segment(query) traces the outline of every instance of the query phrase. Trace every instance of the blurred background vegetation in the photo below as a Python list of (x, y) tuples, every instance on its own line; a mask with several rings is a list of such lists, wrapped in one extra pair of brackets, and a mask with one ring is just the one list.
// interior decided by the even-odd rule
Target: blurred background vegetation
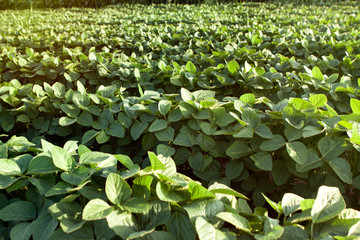
[(51, 8), (66, 8), (77, 7), (94, 8), (98, 8), (110, 5), (121, 4), (166, 4), (170, 3), (177, 4), (216, 4), (229, 3), (252, 2), (265, 2), (276, 3), (299, 4), (331, 4), (343, 2), (345, 0), (50, 0), (0, 0), (0, 10), (9, 9)]

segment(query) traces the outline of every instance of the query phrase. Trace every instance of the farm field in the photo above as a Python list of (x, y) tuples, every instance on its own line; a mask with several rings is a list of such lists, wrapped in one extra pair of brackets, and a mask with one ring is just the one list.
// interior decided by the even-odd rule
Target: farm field
[(96, 9), (0, 10), (0, 179), (0, 239), (26, 240), (31, 239), (165, 239), (210, 239), (358, 239), (360, 235), (360, 80), (360, 9), (354, 0), (325, 6), (254, 3), (211, 5), (119, 5)]

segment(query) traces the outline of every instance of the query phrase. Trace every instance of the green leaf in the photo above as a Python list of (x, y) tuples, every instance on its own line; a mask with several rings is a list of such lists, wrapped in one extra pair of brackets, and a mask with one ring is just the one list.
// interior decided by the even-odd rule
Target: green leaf
[(253, 138), (254, 131), (253, 128), (249, 127), (245, 127), (243, 128), (238, 132), (234, 134), (233, 135), (234, 138)]
[(218, 193), (230, 195), (241, 198), (245, 199), (249, 199), (246, 196), (238, 192), (223, 184), (216, 182), (209, 186), (208, 190), (213, 193)]
[(69, 192), (67, 191), (73, 187), (69, 184), (63, 181), (59, 182), (49, 190), (46, 192), (45, 197), (48, 197), (56, 195), (67, 194), (65, 193)]
[(29, 240), (33, 232), (33, 222), (22, 222), (20, 223), (19, 223), (15, 226), (12, 229), (10, 233), (10, 238), (14, 240)]
[(52, 158), (48, 157), (49, 156), (38, 154), (40, 155), (35, 156), (30, 162), (27, 171), (30, 174), (49, 174), (58, 171), (58, 169), (54, 164)]
[(211, 224), (206, 221), (203, 217), (198, 217), (195, 222), (195, 227), (198, 234), (199, 240), (223, 240), (228, 239), (224, 233), (217, 229)]
[(355, 113), (360, 113), (360, 100), (353, 98), (351, 98), (350, 102), (350, 106), (354, 114)]
[(92, 115), (90, 112), (85, 111), (83, 112), (76, 118), (76, 122), (83, 126), (90, 126), (94, 123)]
[(68, 126), (76, 122), (78, 120), (76, 119), (75, 119), (67, 117), (61, 117), (59, 120), (60, 127), (61, 126)]
[(91, 152), (85, 152), (82, 154), (81, 155), (79, 159), (79, 164), (89, 164), (96, 163), (109, 162), (113, 162), (114, 164), (112, 165), (115, 165), (117, 161), (117, 160), (113, 155), (106, 153), (94, 151), (89, 151)]
[(193, 74), (196, 74), (196, 68), (194, 64), (190, 61), (188, 61), (186, 65), (186, 67), (187, 71)]
[(321, 107), (325, 106), (327, 102), (327, 98), (326, 95), (322, 94), (312, 94), (314, 95), (310, 95), (309, 99), (310, 103), (316, 107)]
[(130, 198), (126, 203), (122, 204), (122, 207), (126, 210), (133, 213), (144, 213), (148, 211), (149, 210), (149, 206), (148, 202), (143, 199), (145, 198)]
[(314, 106), (312, 104), (305, 100), (300, 98), (290, 98), (289, 100), (289, 104), (291, 104), (296, 110), (301, 111), (314, 110)]
[(106, 217), (106, 218), (109, 228), (110, 228), (119, 236), (123, 239), (125, 239), (132, 233), (140, 231), (140, 227), (136, 220), (135, 216), (130, 213), (119, 211), (120, 210), (116, 210)]
[(215, 198), (216, 196), (215, 194), (211, 192), (207, 189), (196, 182), (192, 181), (190, 181), (188, 185), (189, 191), (191, 195), (191, 199), (193, 200), (207, 198)]
[(268, 140), (263, 141), (260, 145), (260, 150), (267, 151), (274, 151), (286, 145), (286, 143), (284, 139), (281, 135), (277, 134), (275, 134), (273, 138), (274, 139)]
[(241, 116), (242, 120), (249, 124), (252, 128), (254, 128), (258, 126), (261, 122), (261, 120), (258, 114), (251, 108), (245, 108), (243, 111)]
[(54, 164), (56, 167), (61, 169), (65, 171), (70, 171), (74, 168), (75, 164), (75, 160), (72, 157), (65, 149), (55, 146), (53, 146), (50, 151), (51, 156)]
[(346, 143), (344, 139), (342, 138), (336, 137), (332, 138), (328, 136), (324, 136), (326, 137), (321, 138), (319, 142), (318, 143), (318, 147), (322, 155), (325, 159), (330, 160), (336, 158), (346, 150)]
[(194, 240), (196, 237), (196, 232), (187, 214), (181, 211), (175, 211), (173, 212), (172, 212), (169, 220), (166, 224), (166, 228), (167, 232), (171, 234), (174, 238), (174, 239), (183, 240)]
[(286, 143), (286, 148), (289, 155), (293, 160), (299, 164), (303, 164), (306, 162), (308, 155), (308, 150), (305, 145), (301, 142), (296, 141), (294, 142)]
[(160, 102), (159, 100), (158, 107), (160, 114), (164, 115), (165, 116), (169, 111), (171, 109), (172, 103), (170, 100), (161, 100)]
[(270, 128), (263, 124), (262, 124), (258, 125), (258, 126), (254, 128), (255, 133), (261, 137), (267, 139), (273, 139), (274, 137), (270, 129)]
[(45, 175), (34, 177), (29, 178), (28, 180), (30, 181), (32, 185), (36, 186), (36, 187), (41, 195), (45, 195), (48, 191), (54, 187), (55, 183), (55, 176), (54, 176), (50, 174), (49, 175)]
[(240, 176), (240, 175), (244, 168), (244, 166), (243, 162), (236, 160), (232, 160), (227, 163), (225, 167), (225, 171), (226, 177), (230, 179), (234, 179)]
[(94, 239), (94, 234), (92, 229), (91, 226), (86, 225), (73, 232), (69, 233), (64, 232), (61, 228), (57, 229), (50, 237), (49, 240), (65, 240), (63, 239), (70, 240), (80, 240), (78, 239), (85, 240), (90, 240)]
[(307, 232), (300, 227), (296, 226), (284, 226), (284, 231), (280, 238), (277, 239), (282, 240), (290, 240), (309, 239)]
[(226, 153), (228, 156), (234, 159), (238, 159), (250, 153), (251, 151), (248, 145), (240, 141), (235, 141), (227, 148)]
[(249, 221), (245, 218), (236, 213), (230, 212), (222, 212), (215, 215), (219, 218), (235, 226), (236, 228), (246, 232), (251, 233)]
[(113, 122), (109, 125), (109, 129), (105, 132), (108, 134), (115, 137), (119, 138), (123, 138), (125, 136), (125, 132), (124, 128), (119, 122), (115, 121)]
[(156, 186), (156, 193), (158, 197), (161, 201), (170, 202), (179, 202), (183, 201), (187, 199), (189, 194), (188, 193), (184, 191), (172, 190), (171, 186), (163, 182), (161, 182), (159, 181)]
[(288, 216), (298, 210), (301, 209), (300, 203), (305, 199), (293, 193), (285, 193), (283, 197), (281, 202), (281, 206), (285, 216)]
[(346, 182), (344, 183), (352, 184), (352, 174), (351, 167), (348, 161), (343, 158), (336, 158), (334, 159), (333, 159), (328, 162), (331, 168), (332, 168), (342, 181)]
[(230, 73), (234, 75), (235, 74), (237, 73), (240, 68), (239, 64), (234, 60), (231, 60), (231, 61), (227, 63), (227, 68)]
[(312, 69), (311, 74), (312, 72), (312, 77), (316, 79), (317, 80), (321, 81), (325, 78), (324, 77), (320, 69), (316, 66)]
[(82, 142), (80, 143), (84, 144), (88, 142), (95, 137), (101, 132), (99, 131), (98, 131), (91, 129), (92, 130), (87, 130), (89, 131), (85, 132), (82, 138)]
[(271, 171), (273, 163), (272, 162), (272, 158), (270, 154), (266, 152), (262, 151), (259, 152), (250, 156), (250, 158), (254, 161), (255, 165), (256, 166), (262, 170), (267, 171)]
[(115, 234), (112, 229), (110, 229), (106, 220), (107, 219), (101, 219), (103, 220), (98, 220), (94, 222), (94, 229), (96, 237), (99, 240), (110, 240), (114, 238)]
[(166, 121), (161, 119), (157, 119), (150, 125), (149, 130), (149, 132), (154, 132), (159, 131), (165, 129), (168, 125)]
[(175, 130), (171, 127), (166, 127), (165, 129), (155, 132), (154, 134), (159, 141), (163, 141), (168, 142), (175, 140), (174, 139)]
[(35, 219), (36, 215), (36, 210), (33, 204), (27, 201), (18, 201), (10, 204), (6, 206), (0, 210), (0, 219), (4, 221), (27, 221)]
[(335, 187), (321, 186), (319, 189), (313, 206), (311, 212), (312, 221), (315, 223), (319, 223), (324, 222), (331, 219), (335, 217), (345, 209), (345, 202), (341, 195), (339, 189)]
[(114, 208), (104, 201), (100, 199), (93, 199), (89, 201), (84, 208), (82, 216), (82, 219), (87, 221), (96, 220), (102, 219), (107, 217), (114, 209)]
[(150, 160), (151, 164), (151, 169), (155, 171), (156, 170), (166, 170), (166, 167), (165, 166), (159, 159), (156, 155), (156, 154), (152, 152), (148, 152), (148, 156)]
[(117, 205), (119, 206), (125, 202), (130, 198), (132, 191), (130, 187), (124, 179), (119, 175), (114, 173), (110, 173), (107, 178), (106, 180), (105, 187), (105, 192), (108, 198), (112, 203)]
[(49, 238), (55, 230), (58, 225), (58, 221), (54, 218), (51, 216), (49, 212), (46, 212), (42, 214), (34, 221), (33, 230), (33, 239), (41, 240), (45, 240), (49, 239)]
[(283, 160), (278, 160), (274, 161), (273, 165), (272, 174), (276, 185), (280, 186), (286, 183), (291, 174), (287, 167), (286, 161), (282, 159)]
[(0, 159), (0, 174), (5, 175), (21, 175), (22, 173), (20, 168), (16, 162), (10, 159)]
[(148, 123), (136, 122), (132, 125), (132, 126), (130, 130), (131, 138), (132, 136), (133, 140), (137, 140), (145, 130), (148, 126)]

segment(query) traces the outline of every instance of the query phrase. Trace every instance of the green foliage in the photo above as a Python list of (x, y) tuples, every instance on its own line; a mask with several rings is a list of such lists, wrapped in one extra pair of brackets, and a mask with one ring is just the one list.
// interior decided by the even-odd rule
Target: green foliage
[[(236, 239), (240, 233), (251, 239), (293, 239), (321, 238), (326, 236), (355, 238), (358, 234), (358, 212), (344, 207), (358, 208), (360, 184), (359, 154), (360, 149), (359, 52), (358, 30), (352, 27), (360, 22), (356, 10), (343, 3), (335, 9), (323, 6), (292, 8), (286, 6), (249, 4), (185, 6), (165, 5), (140, 6), (136, 5), (99, 9), (78, 9), (50, 11), (3, 11), (0, 32), (0, 206), (0, 235), (7, 239), (68, 239), (90, 238), (111, 239), (115, 236), (125, 239), (197, 239), (217, 238)], [(262, 207), (267, 201), (274, 210), (268, 211)], [(273, 215), (284, 216), (283, 220)]]

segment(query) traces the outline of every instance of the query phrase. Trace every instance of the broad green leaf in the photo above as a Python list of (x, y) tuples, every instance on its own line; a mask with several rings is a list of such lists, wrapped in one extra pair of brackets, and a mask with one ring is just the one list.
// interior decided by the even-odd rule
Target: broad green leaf
[(327, 99), (326, 95), (322, 94), (312, 94), (314, 95), (310, 95), (309, 99), (310, 103), (316, 107), (321, 107), (325, 106), (326, 102), (327, 104)]
[(97, 131), (92, 129), (84, 133), (84, 135), (83, 135), (81, 143), (84, 144), (88, 142), (92, 139), (96, 137), (100, 132), (101, 131)]
[(240, 68), (240, 66), (235, 60), (231, 60), (231, 61), (227, 63), (227, 68), (230, 73), (234, 75), (235, 74), (237, 73)]
[(76, 119), (75, 119), (67, 117), (61, 117), (59, 120), (59, 124), (62, 126), (68, 126), (76, 122), (78, 120)]
[(131, 137), (132, 137), (134, 141), (138, 139), (148, 126), (148, 123), (136, 122), (132, 125), (132, 126), (130, 130)]
[(143, 222), (145, 227), (145, 229), (151, 229), (157, 227), (155, 226), (160, 226), (167, 223), (169, 221), (171, 213), (170, 204), (170, 203), (157, 200), (154, 201), (150, 202), (149, 203), (149, 208), (148, 212), (141, 215), (141, 222)]
[(317, 80), (321, 81), (325, 78), (324, 77), (320, 69), (318, 69), (320, 68), (316, 66), (312, 69), (311, 74), (312, 72), (312, 77), (316, 79)]
[(33, 232), (33, 222), (22, 222), (20, 223), (19, 223), (15, 226), (12, 229), (10, 233), (10, 238), (14, 240), (29, 240)]
[(109, 227), (119, 236), (123, 239), (125, 239), (132, 233), (136, 232), (140, 230), (140, 227), (136, 220), (135, 216), (130, 213), (124, 212), (119, 211), (121, 210), (116, 210), (106, 217), (106, 219)]
[(334, 158), (336, 159), (332, 159), (328, 162), (331, 167), (339, 177), (340, 179), (346, 183), (351, 184), (352, 184), (352, 174), (351, 167), (348, 161), (343, 158)]
[(233, 135), (234, 138), (253, 138), (254, 131), (253, 128), (249, 127), (242, 127), (240, 131), (234, 134)]
[(166, 127), (166, 128), (159, 131), (156, 131), (154, 134), (159, 141), (169, 142), (174, 140), (174, 138), (175, 130), (171, 127)]
[(296, 141), (294, 142), (286, 143), (286, 149), (289, 155), (293, 160), (299, 164), (303, 164), (306, 162), (308, 155), (308, 150), (305, 145), (301, 142)]
[(89, 201), (84, 208), (82, 216), (82, 219), (88, 221), (93, 220), (97, 220), (105, 218), (114, 210), (114, 208), (104, 201), (100, 199), (93, 199)]
[(216, 182), (209, 186), (208, 190), (213, 193), (218, 193), (230, 195), (237, 197), (239, 197), (245, 199), (249, 199), (246, 196), (238, 192), (223, 184)]
[(148, 156), (150, 160), (151, 164), (151, 169), (155, 171), (158, 170), (166, 170), (166, 167), (165, 166), (159, 159), (156, 155), (156, 154), (152, 152), (148, 152)]
[(179, 190), (173, 190), (170, 185), (167, 184), (159, 181), (156, 186), (156, 193), (158, 197), (161, 201), (170, 202), (178, 202), (185, 201), (189, 196), (188, 192)]
[(280, 238), (277, 239), (282, 240), (290, 240), (309, 239), (309, 237), (306, 231), (300, 227), (296, 226), (284, 226), (284, 231)]
[(225, 211), (225, 206), (223, 202), (221, 200), (217, 199), (199, 199), (194, 201), (193, 201), (188, 204), (183, 206), (183, 207), (186, 211), (187, 212), (192, 223), (194, 223), (198, 216), (199, 217), (206, 217), (207, 220), (212, 224), (217, 224), (221, 221), (216, 216), (216, 214), (220, 213)]
[(335, 217), (345, 209), (345, 202), (338, 188), (334, 187), (321, 186), (318, 190), (317, 196), (311, 211), (311, 215), (313, 223), (319, 223), (324, 222), (331, 219)]
[(195, 222), (195, 226), (199, 239), (200, 240), (223, 240), (228, 239), (226, 235), (222, 232), (214, 227), (213, 225), (208, 222), (202, 217), (198, 217)]
[(59, 182), (49, 190), (46, 192), (45, 197), (48, 197), (56, 195), (60, 195), (68, 193), (68, 191), (72, 189), (72, 186), (69, 184), (63, 181), (61, 181)]
[(108, 198), (112, 203), (117, 205), (119, 206), (125, 202), (130, 198), (132, 191), (130, 187), (126, 181), (119, 175), (114, 173), (110, 173), (107, 178), (106, 180), (105, 187), (105, 192)]
[(123, 138), (125, 136), (125, 132), (124, 128), (119, 122), (115, 121), (113, 122), (109, 125), (109, 129), (105, 132), (108, 134), (115, 137), (119, 138)]
[(88, 152), (85, 152), (80, 156), (79, 161), (80, 164), (86, 164), (99, 163), (99, 164), (103, 162), (114, 162), (115, 165), (117, 161), (117, 159), (112, 155), (107, 153), (92, 151)]
[(36, 210), (33, 204), (27, 201), (18, 201), (10, 204), (6, 206), (0, 210), (0, 219), (4, 221), (27, 221), (35, 219), (36, 215)]
[(251, 93), (247, 93), (242, 95), (241, 94), (240, 99), (241, 101), (247, 103), (252, 106), (254, 103), (255, 105), (256, 100), (255, 95)]
[(261, 122), (261, 120), (258, 114), (251, 108), (248, 108), (244, 109), (241, 116), (242, 120), (249, 124), (252, 128), (254, 128), (258, 126)]
[(186, 65), (186, 67), (187, 71), (193, 74), (195, 74), (197, 70), (196, 69), (195, 65), (190, 61), (188, 61)]
[(353, 98), (351, 98), (350, 102), (350, 106), (351, 108), (353, 113), (360, 113), (360, 100)]
[(38, 190), (41, 195), (45, 195), (48, 191), (54, 187), (55, 183), (55, 176), (50, 174), (46, 175), (44, 175), (35, 177), (31, 177), (28, 179), (31, 184), (35, 186)]
[(0, 174), (5, 175), (21, 175), (22, 173), (20, 168), (16, 162), (10, 159), (0, 159)]
[(42, 214), (34, 221), (33, 230), (33, 239), (44, 240), (50, 239), (49, 238), (55, 230), (58, 225), (58, 221), (49, 214), (51, 213), (46, 212)]
[(326, 137), (321, 138), (319, 142), (318, 143), (318, 147), (322, 155), (325, 159), (330, 160), (336, 158), (346, 150), (346, 143), (344, 139), (336, 137), (332, 138), (328, 136), (324, 136)]
[(27, 171), (30, 174), (49, 174), (58, 171), (58, 169), (54, 164), (52, 158), (49, 157), (45, 155), (40, 155), (40, 154), (36, 156), (30, 161)]
[(261, 151), (257, 153), (250, 156), (250, 158), (254, 161), (255, 165), (256, 166), (262, 170), (267, 171), (271, 171), (272, 169), (272, 164), (273, 166), (271, 154), (267, 152)]
[(243, 217), (238, 214), (230, 212), (220, 212), (222, 213), (218, 213), (216, 216), (225, 221), (235, 226), (236, 228), (246, 232), (251, 233), (249, 221), (244, 217)]
[(281, 202), (281, 206), (285, 216), (288, 216), (301, 208), (300, 203), (305, 199), (293, 193), (285, 193), (283, 197)]
[(92, 229), (91, 226), (86, 225), (73, 232), (69, 233), (64, 232), (61, 228), (57, 229), (50, 237), (49, 240), (65, 240), (63, 239), (72, 240), (80, 240), (78, 239), (86, 240), (90, 240), (94, 239), (94, 234)]
[(123, 208), (128, 211), (134, 213), (144, 213), (148, 211), (149, 207), (149, 206), (148, 202), (143, 199), (145, 198), (130, 198), (128, 201), (123, 204), (122, 205)]
[(160, 114), (164, 115), (165, 116), (169, 111), (171, 109), (172, 103), (170, 100), (161, 100), (160, 102), (159, 100), (158, 107)]
[(53, 146), (50, 151), (51, 156), (54, 164), (56, 167), (61, 169), (65, 171), (70, 171), (74, 168), (75, 164), (75, 160), (73, 158), (65, 149), (55, 146)]
[(4, 189), (8, 187), (20, 179), (21, 178), (17, 178), (13, 176), (0, 175), (0, 189)]
[(274, 161), (273, 165), (272, 174), (276, 185), (280, 186), (286, 183), (291, 174), (287, 167), (286, 161), (283, 159), (279, 160)]
[(105, 218), (101, 220), (96, 220), (94, 223), (94, 231), (97, 239), (100, 240), (110, 240), (114, 238), (115, 234), (113, 230), (109, 228), (108, 224)]
[(244, 166), (243, 162), (236, 160), (232, 160), (227, 163), (225, 167), (225, 171), (226, 177), (230, 179), (234, 179), (240, 176), (240, 175), (244, 168)]
[(166, 224), (166, 230), (175, 238), (173, 239), (186, 240), (194, 240), (196, 237), (196, 233), (195, 229), (186, 213), (182, 211), (176, 211), (172, 212), (169, 220)]
[(165, 129), (168, 125), (166, 121), (161, 119), (158, 119), (156, 120), (151, 124), (149, 128), (149, 132), (154, 132), (159, 131)]
[(228, 156), (234, 159), (238, 159), (250, 153), (251, 151), (248, 145), (243, 142), (239, 141), (235, 141), (227, 148), (226, 153)]
[(191, 199), (193, 200), (207, 198), (215, 198), (216, 196), (215, 194), (211, 192), (207, 189), (196, 182), (192, 181), (190, 181), (188, 185), (189, 191), (191, 195)]
[(301, 111), (313, 110), (315, 109), (313, 105), (307, 101), (303, 99), (299, 98), (290, 98), (289, 100), (289, 104), (291, 104), (296, 110)]
[(275, 134), (273, 138), (274, 139), (268, 140), (263, 141), (260, 145), (260, 149), (264, 151), (274, 151), (286, 145), (286, 143), (284, 139), (281, 135), (277, 134)]
[(267, 139), (273, 139), (274, 137), (269, 127), (263, 124), (262, 124), (258, 125), (258, 126), (254, 128), (255, 133), (261, 137)]
[(76, 119), (76, 122), (83, 126), (90, 126), (92, 125), (94, 121), (93, 122), (93, 117), (91, 113), (86, 111), (82, 112)]
[(191, 92), (185, 88), (181, 88), (181, 90), (180, 91), (182, 100), (186, 102), (194, 100), (194, 98)]

